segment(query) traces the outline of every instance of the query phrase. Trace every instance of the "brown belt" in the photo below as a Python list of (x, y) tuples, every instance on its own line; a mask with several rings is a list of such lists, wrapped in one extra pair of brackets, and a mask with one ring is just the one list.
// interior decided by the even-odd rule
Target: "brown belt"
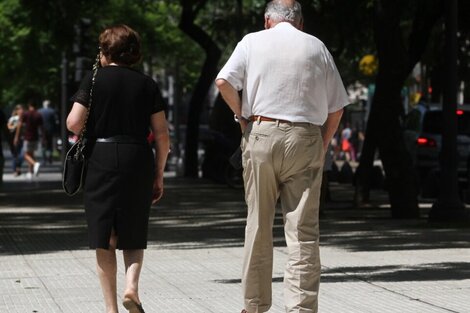
[(272, 122), (287, 123), (291, 123), (290, 121), (278, 119), (275, 119), (263, 116), (255, 115), (251, 115), (249, 119), (251, 121), (265, 121)]

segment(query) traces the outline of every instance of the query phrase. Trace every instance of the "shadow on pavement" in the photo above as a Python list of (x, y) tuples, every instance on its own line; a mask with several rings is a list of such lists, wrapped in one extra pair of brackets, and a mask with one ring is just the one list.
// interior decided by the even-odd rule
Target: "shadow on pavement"
[[(233, 247), (239, 247), (243, 245), (246, 210), (243, 191), (212, 183), (201, 179), (195, 180), (179, 178), (167, 178), (164, 199), (152, 208), (149, 229), (149, 249), (183, 249)], [(66, 250), (88, 249), (85, 219), (82, 207), (82, 194), (70, 198), (62, 192), (60, 181), (47, 181), (26, 187), (7, 185), (0, 193), (0, 254), (41, 253)], [(389, 218), (387, 209), (375, 208), (356, 210), (351, 207), (345, 195), (349, 194), (352, 188), (332, 186), (332, 198), (338, 201), (329, 202), (325, 217), (321, 219), (321, 244), (351, 251), (387, 251), (462, 248), (470, 248), (470, 231), (466, 228), (450, 225), (436, 225), (427, 223), (426, 218), (407, 220), (394, 220)], [(274, 246), (285, 246), (282, 222), (282, 217), (279, 212), (276, 216), (274, 231)]]
[(421, 264), (418, 266), (378, 266), (356, 267), (343, 267), (324, 270), (322, 273), (322, 282), (334, 283), (339, 282), (343, 283), (348, 281), (363, 280), (370, 282), (380, 281), (381, 282), (421, 281), (452, 280), (464, 280), (470, 277), (470, 263), (460, 262), (450, 262), (446, 263), (435, 263)]
[(338, 246), (344, 249), (357, 252), (364, 251), (383, 251), (414, 250), (460, 248), (470, 248), (470, 232), (468, 228), (460, 225), (440, 224), (429, 224), (426, 218), (407, 220), (395, 220), (384, 217), (377, 218), (368, 216), (361, 217), (356, 213), (339, 211), (333, 216), (323, 219), (321, 223), (321, 243), (325, 246)]
[(210, 248), (237, 246), (243, 245), (243, 241), (246, 212), (243, 191), (232, 189), (224, 185), (218, 185), (201, 179), (195, 180), (174, 178), (167, 180), (164, 197), (153, 209), (151, 216), (149, 228), (150, 232), (148, 244), (163, 245), (167, 248), (176, 248), (180, 249), (191, 248)]

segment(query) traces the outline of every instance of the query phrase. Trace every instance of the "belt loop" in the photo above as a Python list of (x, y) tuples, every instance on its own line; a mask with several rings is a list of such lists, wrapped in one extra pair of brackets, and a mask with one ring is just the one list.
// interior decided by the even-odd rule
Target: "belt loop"
[(256, 118), (257, 122), (258, 126), (259, 125), (261, 121), (261, 116), (257, 116), (257, 120)]

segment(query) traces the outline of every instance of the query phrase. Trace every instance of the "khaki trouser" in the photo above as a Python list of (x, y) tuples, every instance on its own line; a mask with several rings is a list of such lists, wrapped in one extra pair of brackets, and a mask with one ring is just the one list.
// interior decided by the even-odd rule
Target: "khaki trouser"
[(242, 285), (246, 310), (251, 313), (268, 311), (272, 302), (272, 288), (273, 245), (272, 230), (277, 200), (280, 198), (283, 216), (285, 236), (289, 254), (284, 277), (284, 292), (286, 312), (317, 312), (320, 274), (318, 209), (324, 155), (320, 127), (306, 123), (287, 123), (256, 121), (249, 124), (242, 139), (243, 160), (246, 201), (248, 208), (248, 212), (245, 239)]

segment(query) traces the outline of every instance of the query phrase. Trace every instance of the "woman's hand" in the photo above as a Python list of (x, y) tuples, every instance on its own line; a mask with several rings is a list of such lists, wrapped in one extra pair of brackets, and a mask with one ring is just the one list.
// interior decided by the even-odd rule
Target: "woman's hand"
[(163, 194), (163, 175), (157, 175), (154, 180), (153, 189), (152, 204), (154, 204), (160, 200)]

